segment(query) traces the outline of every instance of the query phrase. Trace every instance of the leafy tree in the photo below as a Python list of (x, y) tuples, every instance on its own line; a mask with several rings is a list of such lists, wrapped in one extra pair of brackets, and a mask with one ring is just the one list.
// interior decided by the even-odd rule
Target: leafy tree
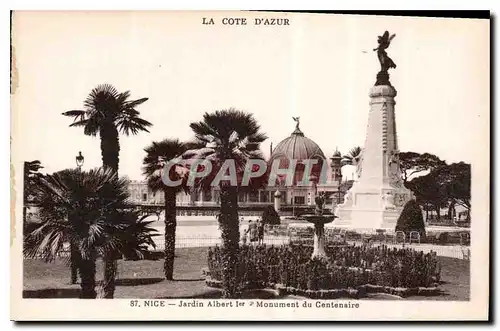
[(438, 158), (438, 157), (432, 154), (427, 153), (421, 154), (413, 152), (402, 152), (399, 154), (400, 166), (403, 176), (403, 180), (405, 184), (408, 182), (410, 177), (421, 172), (427, 171), (431, 171), (445, 165), (446, 163)]
[[(454, 207), (455, 204), (461, 205), (469, 211), (471, 207), (470, 201), (471, 197), (471, 165), (460, 161), (459, 163), (455, 163), (435, 169), (435, 176), (439, 179), (439, 183), (443, 188), (446, 193), (447, 197), (450, 202), (450, 209)], [(451, 217), (451, 212), (449, 212), (449, 213)]]
[(265, 224), (275, 225), (279, 225), (280, 223), (280, 219), (279, 215), (272, 205), (268, 205), (264, 210), (262, 216), (262, 222)]
[(193, 147), (176, 139), (165, 139), (159, 142), (154, 142), (149, 146), (145, 148), (146, 155), (143, 161), (143, 173), (146, 177), (148, 181), (148, 187), (154, 192), (162, 191), (164, 195), (165, 213), (165, 248), (164, 272), (166, 280), (173, 280), (173, 275), (175, 248), (176, 218), (176, 196), (179, 191), (188, 191), (188, 187), (185, 180), (182, 180), (181, 165), (172, 166), (170, 170), (169, 177), (173, 182), (181, 179), (182, 184), (178, 186), (169, 186), (165, 185), (162, 179), (164, 165), (168, 162), (181, 157), (189, 149)]
[(407, 187), (412, 190), (416, 197), (416, 201), (419, 205), (426, 206), (431, 205), (437, 214), (437, 218), (440, 219), (441, 215), (440, 214), (441, 208), (445, 207), (448, 201), (448, 197), (445, 190), (443, 186), (440, 185), (439, 178), (435, 172), (432, 172), (424, 176), (417, 177), (413, 179), (407, 183)]
[(425, 238), (425, 225), (423, 219), (422, 213), (419, 204), (414, 200), (409, 200), (405, 205), (398, 219), (395, 231), (402, 231), (406, 234), (407, 238), (413, 230), (419, 232), (421, 240)]
[[(115, 172), (109, 169), (100, 169), (83, 172), (76, 170), (66, 170), (45, 176), (40, 182), (37, 188), (40, 222), (31, 224), (30, 230), (24, 234), (24, 255), (29, 258), (42, 258), (46, 261), (53, 261), (64, 248), (66, 244), (71, 243), (75, 254), (81, 279), (81, 298), (96, 298), (95, 284), (96, 262), (98, 256), (107, 256), (110, 252), (114, 254), (142, 254), (144, 249), (144, 243), (152, 243), (148, 236), (155, 230), (148, 227), (149, 223), (137, 222), (137, 214), (131, 214), (123, 209), (128, 198), (128, 181), (118, 178)], [(108, 222), (111, 218), (116, 222)], [(113, 214), (113, 218), (108, 217)]]
[[(112, 169), (113, 171), (118, 172), (120, 147), (119, 142), (119, 133), (136, 135), (141, 131), (149, 132), (147, 128), (151, 126), (151, 123), (139, 117), (139, 112), (135, 108), (149, 99), (143, 98), (135, 100), (128, 100), (130, 97), (130, 91), (120, 92), (113, 86), (108, 84), (102, 84), (93, 89), (84, 102), (83, 106), (83, 110), (72, 110), (62, 113), (66, 116), (72, 117), (75, 121), (69, 126), (74, 127), (83, 127), (85, 135), (96, 136), (99, 134), (101, 141), (101, 151), (103, 167)], [(104, 278), (106, 279), (105, 298), (113, 298), (115, 287), (115, 279), (117, 267), (116, 262), (112, 257), (105, 257), (105, 265)]]
[[(236, 171), (240, 180), (249, 159), (264, 159), (260, 150), (260, 144), (268, 137), (259, 131), (260, 127), (252, 114), (247, 113), (233, 109), (204, 113), (203, 120), (195, 122), (190, 125), (198, 142), (205, 145), (205, 148), (186, 153), (186, 157), (205, 159), (211, 161), (213, 168), (213, 173), (218, 173), (226, 160), (234, 160)], [(223, 297), (228, 298), (238, 297), (238, 278), (237, 269), (239, 246), (238, 191), (244, 188), (239, 181), (237, 186), (227, 181), (221, 181), (219, 185), (221, 203), (220, 214), (218, 219), (223, 241), (222, 250), (224, 271), (223, 280)], [(261, 179), (250, 182), (250, 189), (255, 188)], [(206, 181), (202, 181), (200, 185), (206, 185), (211, 179), (211, 175)]]

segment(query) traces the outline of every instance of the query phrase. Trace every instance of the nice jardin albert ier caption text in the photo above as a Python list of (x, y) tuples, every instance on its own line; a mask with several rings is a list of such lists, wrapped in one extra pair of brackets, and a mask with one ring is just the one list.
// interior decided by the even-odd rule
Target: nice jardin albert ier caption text
[(308, 301), (291, 301), (285, 302), (281, 301), (247, 300), (249, 301), (231, 300), (233, 301), (225, 300), (182, 300), (173, 302), (164, 300), (130, 300), (130, 306), (138, 308), (143, 307), (168, 307), (191, 308), (203, 308), (207, 307), (222, 308), (254, 307), (257, 308), (331, 308), (335, 309), (342, 308), (359, 308), (360, 306), (359, 302), (341, 301), (330, 301), (326, 300)]
[(219, 24), (233, 26), (251, 25), (258, 26), (286, 26), (290, 25), (290, 20), (287, 18), (245, 18), (229, 17), (225, 17), (221, 19), (216, 19), (208, 17), (202, 17), (202, 25), (217, 25)]

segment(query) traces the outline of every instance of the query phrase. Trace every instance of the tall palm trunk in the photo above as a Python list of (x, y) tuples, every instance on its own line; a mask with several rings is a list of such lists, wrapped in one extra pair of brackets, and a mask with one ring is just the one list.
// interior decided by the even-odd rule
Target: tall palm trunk
[(95, 287), (96, 283), (95, 279), (96, 269), (96, 262), (95, 257), (85, 259), (81, 259), (79, 265), (81, 280), (81, 293), (80, 298), (87, 299), (96, 299), (96, 292)]
[[(70, 250), (70, 263), (71, 281), (70, 279), (71, 284), (77, 284), (78, 272), (80, 266), (81, 258), (81, 254), (78, 248), (79, 248), (78, 242), (76, 240), (73, 236), (69, 238)], [(68, 219), (70, 223), (74, 229), (78, 229), (78, 228), (82, 223), (78, 216), (72, 213), (68, 214)]]
[(72, 242), (70, 242), (70, 258), (71, 278), (71, 284), (76, 284), (77, 282), (78, 272), (79, 258), (79, 254), (75, 244)]
[(239, 252), (239, 232), (238, 209), (238, 201), (237, 188), (228, 184), (221, 186), (221, 211), (219, 221), (221, 230), (222, 242), (223, 276), (223, 298), (237, 298), (239, 294), (238, 256)]
[(113, 299), (116, 285), (117, 260), (116, 255), (112, 253), (114, 252), (110, 252), (105, 255), (103, 259), (104, 263), (104, 277), (103, 294), (103, 298), (108, 299)]
[(164, 240), (165, 238), (164, 251), (165, 255), (164, 260), (164, 272), (166, 280), (173, 280), (173, 274), (175, 254), (175, 250), (176, 220), (176, 195), (175, 190), (169, 189), (164, 190), (165, 206), (165, 229)]
[(119, 133), (114, 123), (111, 122), (103, 125), (101, 132), (100, 130), (101, 147), (101, 151), (102, 163), (104, 167), (112, 168), (115, 172), (118, 172), (119, 162), (119, 154), (120, 150), (119, 139)]
[[(118, 175), (119, 155), (120, 148), (119, 141), (119, 134), (117, 129), (113, 122), (103, 124), (102, 130), (100, 131), (101, 143), (101, 150), (103, 165), (103, 167), (113, 169)], [(114, 296), (117, 267), (117, 262), (115, 252), (109, 252), (103, 257), (104, 263), (104, 286), (103, 290), (104, 294), (104, 298), (112, 299)], [(110, 219), (109, 222), (113, 222), (115, 220)]]

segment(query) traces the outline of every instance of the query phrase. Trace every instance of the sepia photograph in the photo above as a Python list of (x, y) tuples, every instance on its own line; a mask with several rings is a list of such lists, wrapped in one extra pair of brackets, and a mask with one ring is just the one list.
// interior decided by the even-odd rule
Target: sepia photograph
[(490, 190), (490, 13), (483, 12), (475, 18), (429, 17), (279, 12), (217, 11), (13, 11), (11, 41), (11, 318), (15, 320), (406, 320), (487, 320), (489, 315)]

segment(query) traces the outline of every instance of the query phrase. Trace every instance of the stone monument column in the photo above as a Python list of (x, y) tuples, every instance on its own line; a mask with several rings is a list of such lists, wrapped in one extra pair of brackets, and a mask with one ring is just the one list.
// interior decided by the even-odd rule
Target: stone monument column
[(370, 99), (370, 107), (368, 123), (368, 129), (366, 135), (359, 180), (362, 185), (368, 187), (378, 187), (387, 186), (393, 179), (395, 180), (402, 175), (399, 172), (399, 163), (392, 160), (397, 156), (398, 152), (395, 116), (395, 103), (394, 98), (397, 93), (394, 87), (386, 85), (379, 85), (371, 88), (369, 95)]
[(391, 40), (387, 31), (383, 37), (379, 37), (378, 57), (381, 63), (381, 70), (377, 75), (377, 80), (375, 84), (370, 90), (369, 95), (370, 99), (369, 103), (370, 107), (365, 142), (358, 172), (359, 177), (350, 190), (346, 194), (344, 203), (336, 207), (335, 214), (340, 218), (335, 223), (341, 226), (360, 229), (394, 229), (398, 218), (405, 203), (413, 197), (411, 192), (404, 187), (400, 167), (396, 127), (395, 109), (397, 90), (390, 84), (388, 69), (397, 67), (385, 52)]

